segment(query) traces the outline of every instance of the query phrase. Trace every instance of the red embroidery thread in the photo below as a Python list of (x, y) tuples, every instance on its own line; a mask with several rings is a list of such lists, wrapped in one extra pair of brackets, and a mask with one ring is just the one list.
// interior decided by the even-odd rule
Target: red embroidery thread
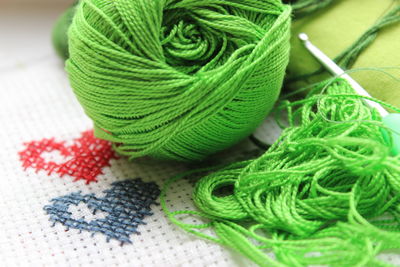
[[(34, 168), (37, 172), (41, 170), (47, 171), (47, 174), (58, 173), (62, 178), (65, 174), (74, 177), (74, 181), (82, 179), (86, 180), (86, 184), (95, 181), (97, 181), (96, 178), (99, 174), (103, 174), (102, 168), (110, 166), (110, 160), (118, 158), (112, 148), (110, 142), (96, 138), (91, 130), (82, 133), (80, 138), (74, 139), (74, 143), (70, 146), (66, 146), (64, 142), (56, 142), (54, 138), (48, 139), (44, 139), (40, 141), (32, 141), (24, 144), (27, 148), (19, 153), (23, 168), (26, 170), (28, 168)], [(59, 151), (62, 156), (71, 158), (62, 163), (57, 163), (53, 161), (47, 161), (42, 157), (44, 152)]]

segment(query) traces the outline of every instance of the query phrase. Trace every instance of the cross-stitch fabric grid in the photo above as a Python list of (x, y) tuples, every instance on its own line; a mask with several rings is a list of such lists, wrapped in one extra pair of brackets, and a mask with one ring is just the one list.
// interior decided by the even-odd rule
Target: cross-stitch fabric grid
[[(21, 5), (21, 0), (0, 2), (0, 122), (3, 128), (0, 134), (0, 266), (252, 266), (250, 262), (231, 250), (187, 234), (168, 221), (158, 204), (159, 191), (166, 179), (196, 166), (140, 159), (129, 162), (126, 158), (110, 155), (108, 164), (101, 165), (101, 173), (89, 173), (90, 179), (79, 179), (70, 173), (60, 171), (62, 166), (74, 168), (82, 162), (99, 163), (90, 154), (77, 159), (74, 147), (91, 152), (100, 146), (90, 136), (91, 123), (73, 95), (61, 62), (53, 51), (50, 42), (51, 27), (58, 14), (68, 5), (68, 1), (55, 1), (51, 4), (43, 3), (39, 5), (28, 1)], [(169, 206), (174, 209), (194, 208), (191, 199), (192, 184), (185, 179), (171, 187), (168, 197)], [(258, 129), (257, 136), (270, 143), (279, 135), (279, 128), (268, 118), (266, 123)], [(244, 157), (255, 148), (247, 141), (228, 152), (232, 159)], [(400, 263), (399, 258), (389, 254), (386, 257), (391, 263)], [(42, 149), (28, 148), (32, 141)], [(107, 151), (107, 145), (99, 148)], [(74, 162), (72, 167), (67, 162)]]

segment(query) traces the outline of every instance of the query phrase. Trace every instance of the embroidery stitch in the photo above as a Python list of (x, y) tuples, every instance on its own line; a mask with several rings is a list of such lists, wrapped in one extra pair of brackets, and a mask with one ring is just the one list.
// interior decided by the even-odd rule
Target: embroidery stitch
[[(25, 170), (28, 168), (34, 168), (36, 171), (43, 170), (47, 171), (47, 174), (57, 173), (62, 177), (65, 175), (69, 175), (75, 178), (74, 181), (85, 179), (87, 184), (96, 180), (97, 175), (103, 174), (102, 168), (110, 166), (110, 159), (118, 159), (111, 147), (111, 143), (107, 141), (99, 139), (95, 137), (92, 130), (89, 130), (82, 133), (80, 138), (74, 139), (74, 143), (70, 146), (66, 146), (64, 142), (57, 142), (53, 139), (44, 139), (40, 141), (33, 141), (25, 143), (26, 149), (18, 153), (23, 164), (22, 165)], [(62, 156), (71, 158), (60, 164), (53, 161), (46, 161), (43, 157), (44, 152), (59, 151)]]
[[(153, 215), (150, 206), (157, 203), (155, 202), (159, 195), (160, 191), (156, 183), (152, 182), (147, 183), (142, 181), (139, 177), (138, 179), (113, 182), (111, 189), (104, 190), (105, 196), (100, 198), (95, 196), (95, 194), (89, 194), (83, 195), (79, 192), (71, 193), (67, 195), (55, 198), (51, 200), (52, 204), (44, 206), (44, 210), (50, 215), (50, 219), (53, 223), (53, 227), (57, 223), (63, 224), (69, 230), (70, 228), (92, 232), (92, 236), (96, 233), (101, 233), (107, 236), (107, 242), (112, 239), (118, 240), (122, 243), (132, 243), (129, 237), (132, 234), (140, 234), (137, 230), (137, 226), (147, 224), (142, 220), (147, 216)], [(89, 209), (93, 211), (93, 214), (100, 211), (108, 215), (104, 218), (88, 221), (83, 217), (77, 219), (73, 218), (73, 214), (69, 210), (69, 206), (85, 203)]]

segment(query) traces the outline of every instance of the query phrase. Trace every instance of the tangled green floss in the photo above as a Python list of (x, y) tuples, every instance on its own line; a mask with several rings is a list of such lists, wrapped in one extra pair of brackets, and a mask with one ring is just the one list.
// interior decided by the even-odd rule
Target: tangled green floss
[[(289, 124), (280, 137), (265, 154), (253, 160), (235, 163), (203, 177), (196, 184), (193, 195), (193, 200), (199, 210), (179, 211), (170, 211), (166, 202), (166, 193), (172, 183), (183, 177), (174, 177), (165, 185), (161, 201), (164, 211), (174, 223), (191, 233), (235, 249), (261, 266), (392, 266), (376, 256), (383, 251), (400, 248), (400, 156), (391, 156), (390, 146), (381, 134), (384, 127), (379, 114), (365, 105), (362, 100), (343, 79), (319, 85), (305, 99), (294, 102), (284, 101), (279, 108), (287, 110)], [(189, 224), (180, 220), (183, 215), (199, 216), (211, 221), (203, 224)], [(223, 187), (233, 187), (231, 194), (219, 196), (218, 190)], [(208, 235), (203, 232), (204, 227), (214, 229), (215, 235)], [(275, 257), (268, 256), (271, 251)], [(400, 111), (391, 106), (392, 110)]]
[(247, 136), (262, 122), (274, 104), (279, 94), (288, 60), (291, 9), (277, 0), (181, 0), (83, 0), (77, 5), (69, 33), (69, 58), (66, 65), (72, 87), (85, 112), (94, 122), (96, 136), (114, 142), (116, 151), (131, 158), (149, 155), (158, 158), (186, 161), (199, 159), (230, 146)]

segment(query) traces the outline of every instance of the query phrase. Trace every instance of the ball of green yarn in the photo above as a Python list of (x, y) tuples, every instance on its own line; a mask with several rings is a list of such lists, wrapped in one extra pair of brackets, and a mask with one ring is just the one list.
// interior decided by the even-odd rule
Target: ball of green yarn
[(227, 1), (213, 0), (117, 0), (86, 0), (79, 3), (69, 32), (69, 59), (66, 66), (73, 89), (87, 115), (94, 121), (96, 136), (114, 142), (117, 151), (132, 158), (148, 155), (157, 158), (187, 161), (201, 159), (210, 154), (228, 147), (250, 134), (264, 119), (278, 97), (288, 59), (290, 20), (290, 7), (282, 4), (280, 0), (231, 0)]

